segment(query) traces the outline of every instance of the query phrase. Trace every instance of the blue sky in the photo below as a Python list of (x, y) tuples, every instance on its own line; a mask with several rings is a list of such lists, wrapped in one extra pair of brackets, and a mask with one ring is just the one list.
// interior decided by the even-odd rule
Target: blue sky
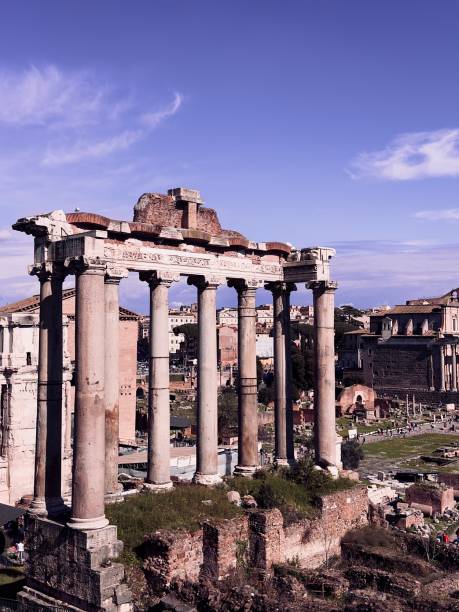
[[(4, 3), (0, 25), (0, 302), (4, 302), (36, 291), (37, 283), (24, 272), (32, 257), (32, 243), (8, 230), (17, 217), (58, 208), (92, 210), (117, 218), (131, 219), (133, 205), (141, 193), (182, 185), (200, 189), (207, 204), (217, 209), (223, 226), (239, 230), (254, 240), (285, 240), (297, 246), (328, 245), (338, 248), (333, 271), (340, 285), (336, 301), (370, 305), (444, 292), (459, 284), (458, 261), (459, 249), (459, 4), (455, 1), (387, 0), (383, 2), (307, 0), (219, 0), (53, 1)], [(145, 310), (147, 286), (129, 278), (122, 291), (127, 306)], [(173, 290), (172, 301), (192, 301), (193, 289), (182, 285)], [(233, 290), (219, 290), (220, 304), (234, 302)], [(308, 301), (310, 295), (301, 289), (293, 301)], [(260, 302), (269, 297), (261, 291)]]

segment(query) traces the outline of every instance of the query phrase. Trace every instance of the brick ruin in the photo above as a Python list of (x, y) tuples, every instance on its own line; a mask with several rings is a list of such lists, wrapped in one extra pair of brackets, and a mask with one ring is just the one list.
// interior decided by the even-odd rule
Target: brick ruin
[(162, 591), (176, 579), (194, 582), (204, 576), (217, 581), (226, 577), (240, 565), (268, 573), (274, 565), (295, 560), (301, 567), (316, 568), (335, 556), (340, 555), (342, 538), (350, 530), (368, 525), (368, 498), (366, 488), (358, 486), (352, 489), (326, 495), (319, 498), (318, 513), (316, 517), (291, 524), (284, 527), (282, 515), (278, 509), (266, 510), (250, 510), (243, 516), (235, 519), (204, 523), (202, 529), (195, 532), (161, 530), (146, 536), (141, 555), (144, 560), (143, 566), (148, 581), (155, 591)]

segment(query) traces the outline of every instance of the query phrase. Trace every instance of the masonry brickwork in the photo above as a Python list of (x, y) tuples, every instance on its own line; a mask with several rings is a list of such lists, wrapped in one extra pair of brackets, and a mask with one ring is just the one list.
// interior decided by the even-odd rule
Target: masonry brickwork
[(159, 530), (145, 537), (144, 543), (140, 554), (144, 560), (143, 566), (146, 577), (151, 586), (156, 590), (160, 590), (168, 586), (173, 579), (180, 579), (194, 581), (198, 579), (203, 559), (203, 531), (201, 529), (195, 532), (189, 532), (182, 530)]
[(357, 486), (352, 489), (323, 496), (319, 500), (318, 513), (315, 518), (284, 526), (282, 515), (278, 509), (266, 510), (250, 510), (243, 516), (235, 519), (203, 523), (203, 529), (193, 533), (178, 531), (160, 530), (148, 536), (142, 550), (146, 578), (154, 590), (159, 591), (167, 587), (176, 579), (195, 581), (201, 576), (222, 579), (241, 564), (262, 572), (270, 571), (273, 565), (295, 559), (304, 567), (316, 568), (331, 557), (340, 554), (341, 539), (350, 530), (368, 524), (368, 495), (365, 487)]
[(455, 507), (454, 492), (453, 488), (448, 487), (444, 485), (436, 487), (430, 487), (415, 484), (405, 490), (405, 494), (406, 502), (413, 508), (421, 510), (426, 514), (431, 515), (435, 513), (443, 514), (448, 509), (452, 509)]
[(247, 543), (249, 539), (249, 523), (248, 516), (245, 515), (239, 518), (224, 520), (217, 523), (205, 522), (203, 526), (203, 561), (202, 574), (214, 579), (220, 579), (226, 577), (237, 567), (238, 563), (243, 561), (247, 553)]

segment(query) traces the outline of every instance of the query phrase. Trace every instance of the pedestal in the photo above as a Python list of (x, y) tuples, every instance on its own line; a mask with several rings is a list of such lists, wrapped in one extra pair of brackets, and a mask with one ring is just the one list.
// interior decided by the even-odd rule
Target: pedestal
[(112, 525), (88, 531), (75, 530), (46, 518), (26, 516), (25, 547), (27, 553), (26, 570), (26, 586), (18, 595), (19, 611), (43, 612), (56, 606), (77, 612), (129, 612), (133, 610), (130, 591), (124, 583), (124, 566), (110, 560), (119, 556), (124, 544), (117, 539), (117, 527)]

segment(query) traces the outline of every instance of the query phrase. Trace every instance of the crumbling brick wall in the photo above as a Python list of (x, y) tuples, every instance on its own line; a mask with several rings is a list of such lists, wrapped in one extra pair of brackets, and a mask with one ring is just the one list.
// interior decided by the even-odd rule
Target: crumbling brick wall
[(453, 488), (439, 487), (427, 487), (415, 484), (405, 490), (405, 495), (406, 501), (411, 507), (419, 509), (428, 514), (438, 513), (443, 514), (446, 509), (452, 509), (455, 505)]
[(284, 527), (282, 514), (278, 509), (266, 510), (250, 510), (244, 516), (216, 522), (205, 522), (201, 531), (194, 533), (164, 530), (156, 532), (146, 537), (142, 552), (146, 577), (152, 587), (158, 591), (165, 588), (176, 578), (197, 581), (199, 575), (217, 579), (227, 576), (241, 563), (258, 570), (269, 571), (273, 565), (295, 559), (304, 567), (317, 567), (331, 557), (340, 553), (341, 540), (347, 531), (366, 525), (368, 521), (368, 497), (366, 487), (355, 488), (320, 497), (317, 517)]
[(284, 551), (285, 537), (283, 525), (283, 518), (281, 512), (277, 509), (273, 509), (265, 511), (251, 512), (249, 516), (249, 563), (250, 567), (262, 570), (269, 570), (274, 564), (284, 562)]
[[(134, 209), (134, 216), (133, 221), (166, 227), (172, 227), (177, 228), (186, 227), (186, 223), (184, 215), (184, 208), (176, 204), (175, 199), (171, 196), (154, 193), (149, 193), (141, 195)], [(212, 235), (217, 236), (223, 232), (215, 210), (200, 206), (197, 212), (197, 225), (196, 229), (206, 231)]]
[(198, 579), (203, 558), (203, 534), (202, 529), (192, 533), (182, 530), (159, 530), (145, 537), (144, 543), (140, 554), (144, 561), (143, 566), (146, 577), (153, 590), (160, 591), (169, 585), (172, 580), (178, 578), (194, 581)]
[(249, 535), (248, 530), (248, 515), (230, 520), (228, 519), (213, 523), (207, 521), (203, 525), (203, 554), (202, 575), (217, 579), (225, 577), (240, 564), (247, 564), (247, 552)]
[(319, 512), (316, 518), (291, 525), (285, 528), (285, 561), (296, 559), (302, 565), (308, 567), (317, 567), (327, 561), (333, 556), (340, 554), (341, 541), (346, 532), (355, 528), (362, 527), (368, 523), (368, 495), (365, 487), (356, 487), (356, 488), (326, 495), (319, 498)]

